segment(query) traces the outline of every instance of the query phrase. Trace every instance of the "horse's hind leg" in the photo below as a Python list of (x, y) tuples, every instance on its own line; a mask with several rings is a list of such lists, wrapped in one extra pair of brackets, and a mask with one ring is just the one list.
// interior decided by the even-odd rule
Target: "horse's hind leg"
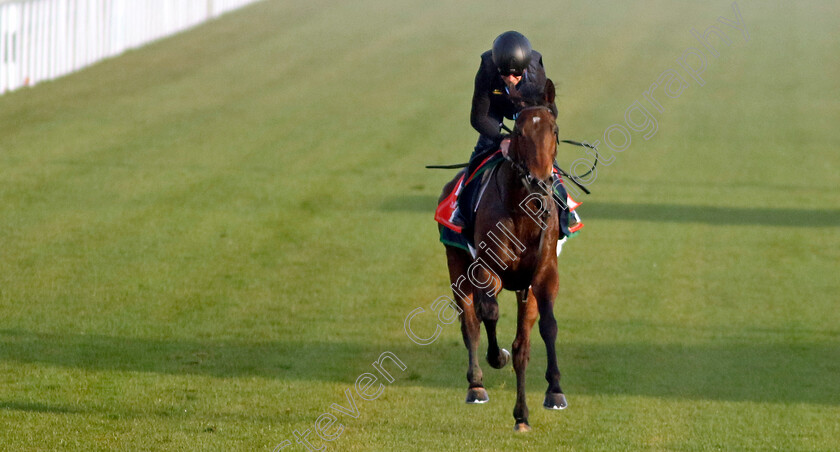
[(468, 403), (482, 403), (487, 402), (489, 398), (483, 384), (483, 374), (478, 361), (478, 349), (480, 338), (480, 322), (473, 301), (473, 287), (466, 277), (466, 272), (471, 259), (467, 253), (462, 250), (447, 246), (446, 251), (450, 276), (453, 286), (453, 292), (457, 305), (462, 311), (460, 315), (462, 332), (464, 343), (468, 351), (468, 365), (467, 378), (469, 385), (466, 401)]
[[(501, 290), (501, 282), (498, 276), (484, 265), (479, 265), (474, 268), (467, 270), (475, 289), (474, 294), (475, 307), (477, 316), (484, 324), (487, 335), (488, 343), (486, 358), (489, 364), (496, 369), (504, 368), (510, 358), (510, 353), (506, 350), (500, 349), (497, 342), (496, 329), (499, 315), (496, 297)], [(480, 257), (476, 262), (482, 261)]]
[(525, 382), (526, 370), (530, 355), (530, 334), (538, 315), (537, 302), (530, 290), (517, 291), (517, 327), (516, 336), (512, 346), (513, 352), (513, 364), (516, 375), (517, 387), (516, 402), (513, 413), (516, 422), (515, 430), (525, 432), (531, 430), (528, 421), (529, 411), (526, 403), (525, 390)]

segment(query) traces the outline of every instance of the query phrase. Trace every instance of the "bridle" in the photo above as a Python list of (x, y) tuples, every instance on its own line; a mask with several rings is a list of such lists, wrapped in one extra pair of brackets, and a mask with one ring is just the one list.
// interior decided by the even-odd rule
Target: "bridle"
[[(514, 159), (508, 154), (505, 158), (509, 163), (514, 172), (518, 175), (529, 195), (546, 192), (545, 187), (551, 187), (552, 174), (545, 180), (540, 179), (533, 175), (525, 164)], [(524, 112), (536, 110), (544, 110), (551, 113), (550, 108), (543, 106), (531, 106), (520, 110), (519, 115)], [(511, 139), (522, 136), (522, 132), (516, 124), (510, 134)], [(553, 131), (555, 136), (555, 153), (557, 147), (556, 143), (557, 141), (558, 128), (555, 122)], [(551, 196), (551, 190), (548, 190), (548, 196)]]
[[(547, 221), (555, 210), (554, 191), (552, 182), (553, 170), (545, 181), (533, 175), (527, 165), (511, 157), (509, 153), (504, 157), (518, 177), (527, 193), (525, 200), (538, 199), (540, 203), (539, 216), (541, 230), (539, 246), (537, 253), (541, 255), (546, 229)], [(536, 110), (544, 110), (551, 113), (550, 108), (543, 106), (533, 106), (520, 109), (519, 116), (524, 112)], [(511, 139), (522, 136), (522, 132), (518, 125), (514, 125), (514, 129), (510, 133)], [(555, 152), (556, 154), (558, 128), (555, 122), (553, 131), (555, 136)]]
[[(578, 180), (587, 176), (595, 170), (599, 162), (600, 156), (596, 147), (585, 142), (580, 142), (566, 139), (562, 140), (559, 139), (559, 130), (555, 123), (555, 142), (557, 146), (560, 142), (587, 148), (593, 151), (595, 155), (595, 159), (590, 169), (584, 174), (577, 176), (572, 175), (558, 166), (557, 168), (562, 176), (576, 185), (586, 194), (591, 194), (590, 190)], [(460, 164), (456, 165), (429, 165), (425, 168), (449, 169), (467, 166), (469, 164)], [(513, 137), (515, 131), (517, 136), (521, 133), (514, 124), (514, 130), (509, 129), (505, 124), (501, 123), (500, 125), (502, 129), (508, 132), (509, 136)], [(548, 109), (550, 113), (552, 111), (544, 106), (531, 106), (521, 109), (517, 115), (523, 111), (530, 109), (541, 108)]]

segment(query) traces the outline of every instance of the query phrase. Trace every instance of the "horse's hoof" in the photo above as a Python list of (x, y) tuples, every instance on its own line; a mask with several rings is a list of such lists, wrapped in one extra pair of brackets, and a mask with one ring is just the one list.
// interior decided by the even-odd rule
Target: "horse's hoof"
[(493, 368), (497, 369), (501, 369), (505, 367), (510, 360), (511, 356), (510, 352), (503, 348), (501, 348), (496, 362), (490, 359), (489, 355), (486, 356), (488, 362)]
[(489, 401), (489, 397), (487, 391), (482, 387), (469, 388), (466, 399), (466, 403), (471, 404), (481, 404), (485, 403)]
[(511, 356), (510, 352), (503, 348), (500, 351), (501, 358), (500, 359), (500, 367), (498, 368), (502, 368), (505, 367), (510, 360)]
[(531, 431), (531, 428), (526, 421), (521, 423), (517, 423), (514, 428), (515, 431), (521, 433), (526, 433)]
[(543, 406), (547, 409), (556, 410), (561, 410), (567, 408), (568, 404), (564, 394), (562, 393), (546, 393), (546, 395)]

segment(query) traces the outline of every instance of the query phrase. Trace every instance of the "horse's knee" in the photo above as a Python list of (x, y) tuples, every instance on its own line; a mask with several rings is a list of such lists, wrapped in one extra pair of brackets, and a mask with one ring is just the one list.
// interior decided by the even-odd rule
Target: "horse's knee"
[(513, 355), (512, 357), (515, 368), (519, 368), (527, 364), (529, 360), (530, 356), (530, 342), (528, 339), (518, 338), (512, 343), (512, 351)]
[(495, 298), (489, 297), (482, 297), (479, 301), (477, 308), (477, 313), (480, 319), (484, 321), (498, 321), (499, 315), (498, 304)]

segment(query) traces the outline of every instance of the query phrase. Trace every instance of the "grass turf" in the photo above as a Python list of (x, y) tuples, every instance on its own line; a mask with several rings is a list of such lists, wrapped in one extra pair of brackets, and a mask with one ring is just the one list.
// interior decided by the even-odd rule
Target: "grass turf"
[[(344, 431), (329, 444), (309, 433), (314, 446), (340, 450), (832, 450), (840, 436), (840, 314), (837, 308), (840, 208), (838, 68), (834, 4), (737, 3), (750, 39), (719, 23), (733, 42), (707, 61), (702, 88), (675, 62), (687, 48), (701, 46), (690, 34), (734, 16), (730, 3), (682, 4), (655, 2), (580, 5), (529, 1), (504, 14), (500, 5), (366, 1), (343, 3), (290, 1), (263, 2), (70, 76), (0, 97), (0, 426), (0, 445), (13, 450), (271, 450), (346, 402), (344, 391), (386, 350), (407, 365), (376, 401), (355, 400), (359, 417), (337, 414)], [(444, 257), (431, 216), (438, 191), (450, 174), (422, 169), (424, 164), (463, 161), (476, 139), (467, 122), (471, 83), (479, 56), (498, 32), (513, 28), (524, 32), (543, 54), (549, 76), (558, 82), (561, 132), (566, 138), (598, 140), (666, 69), (677, 70), (689, 84), (678, 98), (662, 97), (657, 132), (649, 141), (633, 131), (631, 147), (600, 168), (581, 212), (587, 227), (566, 246), (560, 262), (563, 287), (555, 309), (561, 328), (557, 346), (570, 408), (563, 412), (541, 411), (545, 355), (536, 334), (529, 377), (532, 434), (513, 434), (514, 374), (485, 368), (490, 405), (464, 405), (466, 358), (457, 325), (445, 325), (441, 338), (425, 348), (410, 342), (402, 329), (405, 315), (449, 293)], [(513, 297), (501, 299), (500, 341), (513, 341)], [(581, 154), (566, 146), (558, 157), (565, 166)]]

